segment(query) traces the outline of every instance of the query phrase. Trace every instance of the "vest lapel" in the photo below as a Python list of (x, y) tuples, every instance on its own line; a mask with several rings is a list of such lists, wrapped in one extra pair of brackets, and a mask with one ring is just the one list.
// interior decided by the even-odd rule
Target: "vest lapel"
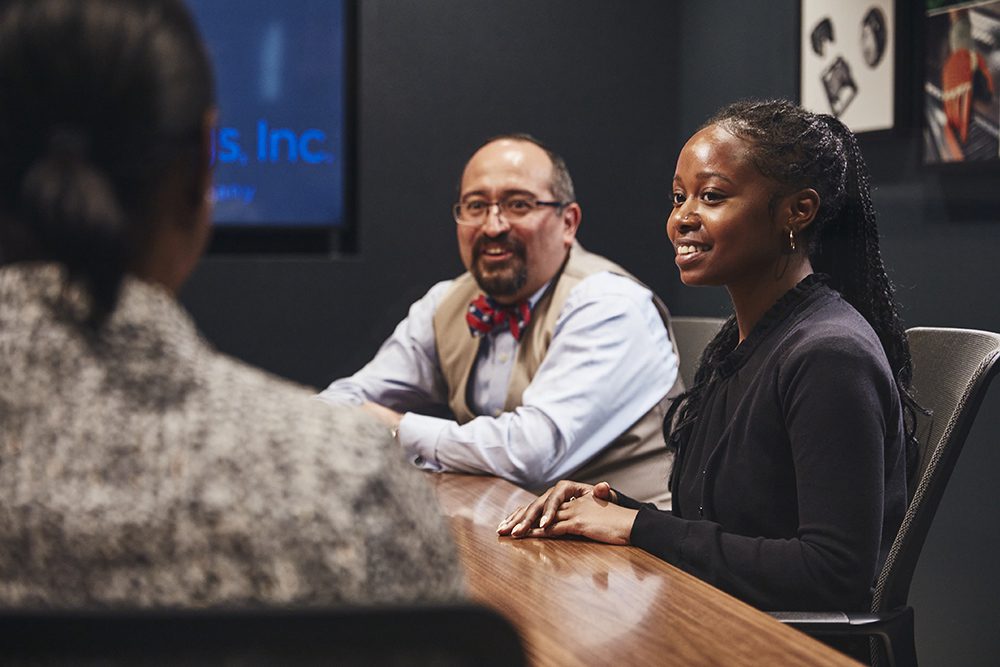
[(456, 420), (460, 423), (471, 421), (475, 416), (468, 407), (467, 394), (468, 380), (479, 349), (481, 339), (471, 336), (465, 317), (469, 302), (480, 292), (471, 274), (467, 273), (456, 279), (455, 283), (439, 304), (434, 316), (433, 321), (439, 366), (446, 382), (449, 394), (449, 406)]

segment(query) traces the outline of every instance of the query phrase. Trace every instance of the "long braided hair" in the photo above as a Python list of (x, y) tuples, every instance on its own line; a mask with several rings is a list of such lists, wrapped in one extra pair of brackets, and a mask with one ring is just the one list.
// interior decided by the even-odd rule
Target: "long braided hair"
[[(801, 232), (814, 270), (829, 275), (829, 284), (869, 322), (880, 340), (892, 370), (903, 404), (909, 472), (916, 469), (915, 413), (920, 410), (911, 393), (912, 365), (908, 343), (890, 282), (881, 259), (875, 213), (871, 200), (869, 174), (854, 134), (840, 120), (826, 114), (814, 114), (784, 100), (736, 102), (722, 109), (702, 127), (720, 126), (749, 144), (749, 159), (760, 172), (790, 190), (813, 188), (819, 195), (821, 204), (814, 221)], [(731, 316), (703, 352), (692, 387), (673, 402), (664, 420), (664, 433), (669, 448), (677, 449), (698, 417), (701, 400), (715, 379), (719, 364), (738, 344), (738, 328), (735, 316)]]

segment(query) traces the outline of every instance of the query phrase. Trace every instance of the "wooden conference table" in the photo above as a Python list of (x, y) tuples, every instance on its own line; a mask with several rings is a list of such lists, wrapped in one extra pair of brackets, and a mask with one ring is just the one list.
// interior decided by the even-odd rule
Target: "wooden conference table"
[(530, 663), (537, 666), (588, 665), (858, 665), (845, 656), (686, 573), (634, 547), (618, 547), (577, 540), (500, 538), (495, 531), (497, 523), (517, 506), (529, 502), (535, 496), (503, 480), (484, 476), (441, 474), (431, 476), (443, 514), (449, 518), (473, 598), (505, 615), (520, 632)]

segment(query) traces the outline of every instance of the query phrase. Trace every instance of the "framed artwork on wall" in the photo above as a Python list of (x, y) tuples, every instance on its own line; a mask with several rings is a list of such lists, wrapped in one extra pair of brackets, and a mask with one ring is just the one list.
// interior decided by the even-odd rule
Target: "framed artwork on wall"
[(894, 0), (801, 0), (800, 85), (800, 104), (811, 111), (833, 114), (855, 132), (893, 130), (897, 112), (895, 96), (896, 86), (896, 21)]
[(924, 162), (930, 164), (994, 161), (1000, 160), (1000, 78), (1000, 0), (957, 1), (953, 0), (925, 0), (925, 66), (923, 103), (924, 121)]

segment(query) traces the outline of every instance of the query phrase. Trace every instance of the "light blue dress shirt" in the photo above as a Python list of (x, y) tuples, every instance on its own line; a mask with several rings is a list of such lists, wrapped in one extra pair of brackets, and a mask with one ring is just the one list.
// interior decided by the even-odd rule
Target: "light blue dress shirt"
[[(679, 361), (648, 289), (628, 278), (605, 272), (588, 276), (571, 291), (557, 319), (551, 344), (539, 369), (523, 393), (522, 405), (511, 412), (503, 412), (518, 345), (507, 328), (484, 336), (470, 378), (472, 410), (480, 416), (465, 424), (435, 415), (447, 414), (448, 391), (438, 364), (432, 321), (436, 307), (453, 282), (439, 282), (411, 307), (409, 313), (369, 363), (351, 377), (337, 380), (318, 396), (331, 403), (375, 402), (404, 414), (398, 433), (399, 441), (415, 464), (430, 470), (495, 474), (527, 488), (541, 488), (565, 477), (588, 461), (656, 405), (674, 385)], [(545, 288), (531, 297), (533, 306)]]

